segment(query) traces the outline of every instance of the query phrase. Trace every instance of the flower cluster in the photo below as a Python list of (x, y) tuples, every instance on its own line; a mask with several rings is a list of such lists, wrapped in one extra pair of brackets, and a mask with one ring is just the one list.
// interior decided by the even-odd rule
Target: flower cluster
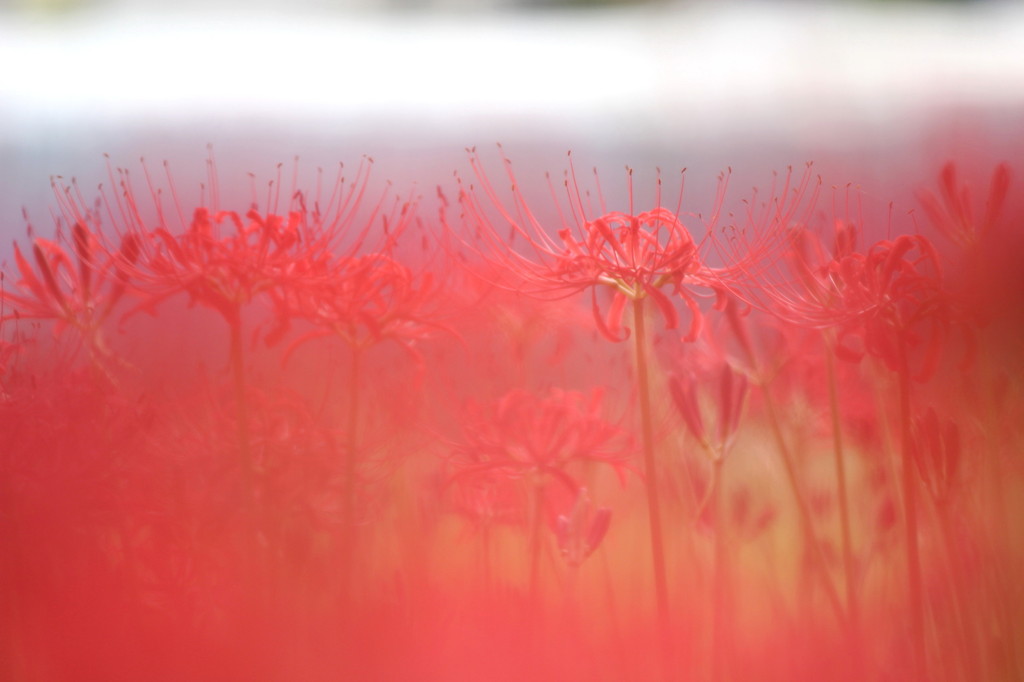
[(1013, 584), (1024, 563), (1013, 529), (1024, 479), (1019, 463), (1023, 360), (1014, 318), (1024, 292), (988, 271), (995, 250), (1009, 263), (1021, 255), (1012, 229), (1020, 219), (1008, 166), (997, 166), (980, 201), (961, 166), (942, 168), (936, 190), (916, 192), (929, 225), (891, 221), (886, 239), (869, 240), (869, 220), (824, 215), (816, 206), (819, 182), (809, 171), (776, 176), (768, 193), (733, 202), (723, 173), (704, 214), (663, 198), (659, 171), (650, 203), (643, 203), (628, 171), (622, 206), (577, 181), (573, 163), (549, 200), (535, 200), (504, 158), (507, 194), (473, 151), (453, 203), (439, 187), (435, 216), (423, 196), (371, 191), (368, 160), (325, 196), (272, 182), (267, 199), (223, 207), (214, 166), (198, 201), (188, 205), (168, 178), (163, 189), (146, 173), (147, 194), (134, 191), (125, 170), (89, 205), (76, 185), (56, 187), (59, 217), (55, 235), (18, 242), (0, 276), (0, 653), (2, 679), (505, 679), (593, 679), (802, 680), (822, 673), (843, 681), (1018, 679), (1021, 595)]

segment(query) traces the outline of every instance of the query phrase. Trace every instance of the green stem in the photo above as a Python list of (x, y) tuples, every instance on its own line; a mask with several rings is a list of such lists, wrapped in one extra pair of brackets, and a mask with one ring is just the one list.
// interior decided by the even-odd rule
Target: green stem
[(542, 483), (538, 480), (532, 486), (532, 498), (533, 506), (530, 521), (529, 556), (529, 595), (538, 605), (539, 576), (541, 549), (541, 534), (543, 523), (544, 492)]
[(234, 320), (229, 321), (230, 333), (230, 362), (232, 370), (237, 416), (237, 435), (243, 484), (242, 512), (244, 517), (243, 526), (245, 533), (243, 548), (248, 557), (242, 580), (252, 581), (261, 608), (266, 608), (273, 597), (271, 583), (268, 579), (271, 568), (269, 563), (274, 554), (266, 552), (261, 542), (261, 533), (267, 531), (267, 514), (257, 489), (257, 475), (252, 456), (250, 419), (244, 356), (244, 348), (240, 315), (236, 314)]
[(899, 396), (901, 427), (901, 453), (904, 523), (907, 559), (908, 583), (910, 602), (910, 622), (915, 680), (924, 680), (926, 670), (924, 628), (923, 593), (918, 536), (915, 470), (912, 461), (913, 436), (910, 423), (911, 415), (910, 374), (905, 349), (903, 347), (898, 375), (899, 383)]
[(826, 358), (833, 437), (834, 455), (836, 472), (843, 561), (844, 566), (846, 593), (846, 604), (850, 627), (855, 637), (859, 638), (859, 608), (856, 575), (853, 556), (850, 521), (847, 478), (838, 395), (834, 353), (830, 337), (826, 339)]
[(600, 558), (602, 570), (607, 610), (612, 636), (611, 641), (616, 643), (615, 647), (616, 657), (616, 677), (621, 679), (627, 677), (629, 668), (626, 659), (626, 639), (622, 633), (622, 626), (615, 591), (616, 582), (613, 576), (607, 552), (600, 546), (594, 554)]
[(241, 464), (248, 499), (246, 504), (255, 505), (254, 471), (251, 453), (250, 425), (248, 407), (246, 381), (244, 365), (244, 351), (241, 324), (239, 319), (229, 322), (230, 332), (230, 360), (232, 369), (237, 413), (237, 436), (239, 444)]
[(479, 558), (482, 577), (484, 594), (490, 599), (493, 593), (492, 586), (493, 582), (492, 578), (491, 555), (492, 535), (491, 522), (488, 520), (483, 520), (480, 529), (481, 537), (480, 556)]
[[(15, 487), (8, 477), (0, 478), (0, 536), (6, 539), (4, 551), (0, 553), (0, 615), (9, 623), (6, 635), (0, 643), (0, 651), (7, 663), (0, 663), (0, 671), (11, 677), (5, 679), (20, 680), (37, 679), (26, 644), (30, 637), (29, 626), (30, 620), (25, 598), (27, 594), (18, 588), (25, 583), (26, 571), (22, 557), (24, 549), (31, 540), (27, 539), (19, 513)], [(134, 581), (138, 576), (129, 572), (129, 578)]]
[[(991, 399), (986, 408), (984, 422), (985, 439), (981, 447), (987, 451), (985, 474), (989, 490), (985, 493), (987, 517), (991, 520), (995, 543), (1006, 552), (1004, 560), (992, 563), (984, 575), (985, 594), (999, 626), (1001, 650), (998, 655), (1004, 659), (1009, 679), (1024, 679), (1024, 668), (1021, 668), (1018, 653), (1018, 619), (1017, 600), (1006, 599), (1006, 595), (1014, 593), (1018, 581), (1016, 576), (1020, 574), (1018, 555), (1014, 550), (1018, 545), (1015, 524), (1016, 515), (1007, 506), (1006, 487), (1013, 479), (1002, 464), (1001, 444), (1008, 436), (1001, 421), (1002, 404), (996, 404), (996, 391), (990, 391)], [(979, 352), (979, 374), (981, 385), (994, 386), (995, 373), (991, 359), (1001, 357), (997, 354)]]
[(727, 547), (727, 516), (722, 477), (723, 460), (719, 457), (714, 461), (712, 482), (713, 488), (714, 532), (713, 539), (712, 638), (711, 682), (719, 682), (724, 679), (728, 679), (726, 660), (726, 653), (729, 648), (727, 630), (732, 616), (728, 608), (729, 585), (726, 553)]
[(650, 398), (646, 336), (643, 299), (637, 299), (633, 301), (634, 323), (634, 337), (642, 435), (642, 442), (647, 491), (650, 543), (651, 547), (657, 611), (662, 634), (667, 635), (669, 624), (669, 605), (662, 523), (659, 499), (658, 474), (654, 448)]
[(796, 472), (792, 456), (783, 436), (775, 404), (762, 373), (754, 350), (735, 307), (730, 305), (727, 309), (727, 319), (747, 357), (748, 361), (761, 388), (765, 407), (773, 434), (783, 462), (789, 484), (797, 504), (800, 522), (807, 546), (813, 557), (829, 602), (839, 623), (844, 626), (848, 626), (848, 621), (837, 592), (830, 575), (824, 553), (815, 533), (808, 504), (802, 492)]
[(563, 613), (564, 625), (568, 628), (571, 633), (576, 634), (579, 632), (581, 620), (579, 611), (580, 605), (578, 594), (579, 572), (580, 568), (578, 564), (571, 563), (567, 565), (564, 583), (563, 604)]
[(839, 623), (845, 626), (848, 622), (836, 588), (832, 581), (825, 556), (814, 530), (809, 507), (801, 489), (791, 454), (782, 433), (775, 405), (766, 386), (762, 393), (771, 428), (778, 447), (790, 487), (796, 502), (803, 535), (814, 560), (829, 603)]
[(348, 407), (346, 429), (345, 470), (342, 540), (343, 566), (341, 575), (343, 592), (347, 598), (351, 596), (355, 554), (356, 478), (358, 471), (358, 430), (360, 387), (360, 349), (353, 346), (350, 361)]
[(935, 507), (946, 553), (949, 576), (952, 588), (950, 592), (961, 655), (961, 673), (964, 679), (975, 676), (979, 679), (992, 679), (987, 673), (986, 667), (976, 654), (977, 648), (971, 631), (967, 624), (973, 621), (970, 611), (967, 607), (967, 593), (959, 555), (957, 551), (946, 500), (935, 500)]

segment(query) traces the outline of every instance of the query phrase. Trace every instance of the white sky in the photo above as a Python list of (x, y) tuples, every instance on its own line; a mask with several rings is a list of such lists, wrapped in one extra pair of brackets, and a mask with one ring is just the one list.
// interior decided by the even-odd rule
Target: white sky
[(754, 3), (619, 11), (585, 14), (376, 15), (372, 14), (95, 14), (54, 23), (4, 17), (0, 28), (0, 112), (5, 135), (21, 135), (62, 123), (109, 125), (265, 118), (314, 122), (417, 119), (421, 125), (454, 128), (480, 122), (543, 121), (570, 117), (580, 125), (615, 126), (626, 124), (667, 132), (679, 127), (730, 125), (756, 119), (761, 125), (808, 126), (818, 121), (906, 117), (943, 104), (968, 102), (1002, 106), (1024, 104), (1024, 3), (983, 6), (980, 10), (922, 5), (902, 7)]
[[(53, 19), (0, 12), (0, 234), (22, 234), (21, 207), (45, 224), (51, 174), (78, 175), (87, 187), (104, 181), (103, 152), (126, 166), (140, 157), (183, 159), (201, 174), (206, 142), (213, 142), (229, 173), (263, 172), (301, 152), (306, 163), (354, 162), (363, 153), (392, 157), (377, 165), (398, 184), (413, 178), (429, 187), (464, 161), (463, 146), (537, 139), (529, 154), (513, 154), (525, 175), (562, 170), (565, 149), (573, 148), (586, 165), (701, 167), (695, 179), (760, 156), (771, 169), (804, 162), (837, 148), (890, 164), (927, 134), (934, 112), (996, 112), (1024, 137), (1024, 3), (935, 4), (723, 3), (704, 2), (588, 12), (373, 13), (240, 11), (159, 13), (120, 6)], [(1007, 131), (994, 132), (997, 147)]]

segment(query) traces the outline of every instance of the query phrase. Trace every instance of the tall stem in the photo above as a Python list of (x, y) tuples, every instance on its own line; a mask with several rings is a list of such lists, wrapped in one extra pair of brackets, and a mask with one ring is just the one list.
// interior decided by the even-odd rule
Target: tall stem
[(960, 557), (956, 547), (947, 499), (935, 500), (936, 512), (946, 554), (946, 559), (951, 587), (950, 594), (952, 602), (954, 624), (957, 630), (958, 643), (961, 650), (961, 673), (965, 679), (973, 675), (980, 679), (991, 679), (991, 675), (987, 674), (986, 665), (976, 654), (976, 645), (974, 639), (974, 631), (968, 627), (968, 623), (978, 622), (968, 606), (968, 595)]
[(483, 584), (483, 593), (489, 599), (492, 595), (492, 586), (493, 582), (492, 578), (491, 555), (492, 535), (491, 522), (488, 520), (483, 520), (480, 525), (481, 541), (479, 550), (481, 554), (479, 558)]
[(242, 471), (247, 499), (245, 503), (249, 508), (250, 512), (254, 510), (256, 495), (254, 479), (254, 471), (251, 453), (251, 446), (250, 425), (248, 407), (241, 322), (236, 315), (236, 319), (229, 321), (230, 333), (230, 361), (232, 370), (237, 414), (237, 434)]
[(360, 387), (360, 348), (353, 346), (351, 356), (348, 393), (348, 408), (346, 428), (345, 476), (343, 510), (342, 549), (343, 554), (342, 587), (346, 597), (351, 596), (351, 584), (354, 570), (355, 544), (356, 478), (358, 470), (358, 430)]
[(774, 403), (767, 388), (763, 387), (764, 402), (773, 434), (780, 452), (789, 484), (797, 504), (799, 518), (807, 547), (811, 552), (829, 602), (840, 624), (846, 626), (848, 622), (836, 589), (829, 574), (827, 562), (814, 530), (809, 506), (800, 486), (792, 456), (784, 439)]
[(663, 636), (667, 633), (669, 624), (669, 606), (662, 524), (659, 497), (658, 474), (654, 448), (651, 409), (646, 336), (643, 299), (637, 299), (633, 301), (634, 323), (634, 336), (641, 423), (642, 442), (647, 490), (649, 529), (658, 617)]
[(712, 644), (711, 681), (716, 682), (729, 678), (726, 668), (726, 655), (729, 643), (727, 632), (732, 615), (728, 607), (729, 583), (726, 552), (727, 548), (727, 516), (722, 477), (723, 460), (720, 456), (714, 462), (712, 485), (714, 520), (713, 555)]
[(847, 612), (851, 629), (855, 637), (859, 638), (859, 606), (851, 536), (847, 478), (838, 395), (834, 353), (831, 339), (826, 338), (826, 358), (833, 437), (833, 444), (837, 483), (842, 549), (845, 578)]
[(272, 597), (270, 593), (271, 585), (268, 581), (268, 559), (273, 555), (264, 552), (260, 542), (261, 531), (266, 531), (266, 513), (257, 491), (256, 474), (251, 451), (251, 433), (241, 324), (240, 316), (236, 315), (234, 320), (229, 320), (230, 334), (230, 362), (232, 370), (237, 416), (237, 434), (243, 483), (243, 498), (242, 505), (244, 537), (242, 546), (247, 558), (243, 579), (252, 582), (258, 605), (264, 609)]
[(923, 601), (923, 593), (919, 552), (915, 473), (912, 461), (913, 435), (911, 431), (910, 378), (905, 346), (902, 350), (900, 366), (898, 371), (901, 432), (901, 458), (904, 522), (910, 604), (910, 620), (915, 680), (923, 680), (926, 669), (925, 656)]
[(756, 354), (734, 306), (730, 305), (727, 309), (727, 319), (732, 327), (762, 390), (763, 399), (773, 436), (776, 441), (790, 487), (797, 505), (799, 519), (807, 547), (811, 552), (829, 602), (840, 624), (846, 627), (849, 623), (830, 575), (827, 562), (820, 544), (815, 533), (809, 507), (800, 485), (791, 453), (783, 435), (776, 407), (772, 395), (762, 374)]
[(541, 535), (543, 524), (544, 502), (544, 491), (542, 481), (536, 480), (531, 487), (532, 507), (530, 519), (529, 558), (529, 595), (535, 601), (535, 605), (539, 605), (539, 573), (542, 544)]

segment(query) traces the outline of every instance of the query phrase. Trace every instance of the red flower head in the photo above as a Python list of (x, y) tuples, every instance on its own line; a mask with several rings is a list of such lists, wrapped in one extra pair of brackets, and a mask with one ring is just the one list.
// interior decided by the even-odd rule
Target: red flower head
[(930, 242), (922, 236), (902, 235), (893, 240), (881, 241), (872, 246), (866, 254), (854, 254), (832, 265), (832, 281), (839, 283), (842, 307), (854, 316), (840, 327), (840, 337), (855, 334), (863, 337), (864, 351), (881, 359), (894, 371), (907, 371), (905, 354), (912, 349), (921, 348), (925, 355), (918, 377), (922, 380), (928, 377), (934, 369), (951, 321), (948, 297), (942, 288), (941, 273), (937, 256)]
[[(732, 234), (733, 263), (718, 269), (704, 262), (709, 249), (724, 255), (727, 250), (715, 234), (728, 182), (728, 175), (721, 175), (711, 218), (681, 213), (682, 187), (675, 211), (662, 206), (660, 172), (657, 180), (654, 207), (637, 213), (633, 206), (632, 169), (627, 172), (630, 205), (628, 212), (608, 211), (598, 184), (598, 216), (585, 203), (571, 163), (564, 182), (568, 206), (568, 217), (559, 207), (560, 227), (556, 230), (541, 222), (528, 208), (506, 157), (505, 164), (513, 189), (513, 208), (505, 207), (482, 169), (479, 157), (472, 151), (470, 160), (481, 190), (510, 228), (510, 239), (506, 241), (479, 201), (474, 186), (461, 189), (459, 199), (464, 218), (483, 247), (469, 247), (488, 258), (498, 260), (525, 280), (527, 290), (540, 294), (570, 295), (590, 288), (594, 317), (602, 334), (615, 341), (629, 337), (619, 328), (627, 302), (650, 298), (656, 305), (669, 329), (677, 328), (680, 319), (671, 296), (680, 296), (692, 315), (685, 341), (693, 341), (700, 331), (703, 317), (691, 286), (710, 294), (727, 287), (734, 278), (745, 277), (779, 232), (772, 228), (787, 220), (798, 202), (773, 202), (769, 213)], [(602, 311), (596, 290), (606, 288), (613, 293), (607, 311)], [(702, 234), (697, 242), (686, 223), (699, 224)], [(511, 246), (516, 237), (526, 240), (522, 253)], [(795, 194), (798, 199), (807, 181), (807, 175)], [(788, 179), (781, 195), (789, 195)]]
[[(150, 310), (169, 297), (185, 292), (191, 303), (214, 309), (233, 327), (238, 326), (242, 309), (259, 296), (281, 299), (283, 291), (329, 277), (336, 258), (347, 258), (363, 249), (369, 233), (384, 210), (387, 192), (362, 215), (359, 211), (368, 183), (370, 161), (361, 164), (353, 182), (347, 182), (340, 171), (332, 195), (322, 204), (318, 189), (307, 206), (307, 196), (293, 187), (286, 210), (280, 210), (281, 182), (272, 183), (266, 211), (259, 208), (255, 192), (249, 210), (244, 213), (219, 209), (218, 185), (211, 157), (209, 193), (192, 212), (189, 222), (168, 171), (167, 182), (173, 202), (172, 211), (165, 211), (163, 190), (157, 188), (147, 169), (143, 166), (152, 204), (149, 208), (141, 206), (127, 170), (111, 171), (111, 182), (118, 190), (112, 197), (104, 192), (96, 210), (86, 209), (75, 186), (57, 192), (63, 213), (77, 225), (99, 224), (105, 217), (132, 247), (131, 260), (115, 253), (114, 263), (130, 275), (132, 286), (145, 299), (139, 307)], [(396, 236), (387, 229), (388, 218), (403, 225), (408, 207), (396, 199), (385, 222), (383, 249), (392, 244)]]
[(332, 265), (325, 277), (291, 292), (289, 298), (282, 298), (281, 315), (308, 320), (318, 327), (295, 341), (290, 350), (311, 339), (335, 335), (355, 350), (362, 350), (389, 338), (415, 354), (414, 344), (440, 327), (430, 313), (438, 288), (429, 273), (419, 275), (384, 252), (341, 259)]
[(836, 240), (832, 255), (828, 256), (813, 233), (804, 228), (793, 233), (793, 248), (788, 258), (799, 283), (794, 287), (766, 286), (763, 291), (771, 298), (773, 311), (789, 321), (811, 327), (837, 329), (837, 353), (846, 360), (858, 361), (865, 353), (882, 360), (892, 371), (911, 371), (910, 355), (921, 357), (915, 376), (923, 382), (934, 372), (950, 329), (961, 321), (951, 297), (945, 290), (938, 254), (930, 241), (921, 235), (904, 235), (875, 243), (866, 252), (856, 251), (856, 227), (851, 224), (836, 220)]
[(71, 243), (67, 245), (60, 231), (55, 241), (38, 238), (33, 240), (32, 255), (35, 266), (24, 256), (18, 244), (14, 244), (15, 259), (21, 279), (16, 284), (23, 294), (3, 291), (4, 302), (13, 306), (13, 310), (3, 309), (4, 318), (50, 319), (57, 322), (57, 333), (71, 327), (78, 332), (92, 351), (105, 355), (107, 351), (101, 328), (125, 292), (129, 279), (124, 268), (131, 265), (138, 257), (138, 244), (131, 238), (126, 238), (117, 252), (108, 257), (99, 246), (96, 235), (81, 220), (73, 224)]
[(241, 309), (258, 295), (276, 288), (302, 270), (298, 266), (302, 255), (293, 252), (292, 247), (299, 243), (299, 226), (303, 218), (301, 213), (292, 211), (287, 218), (271, 214), (263, 216), (255, 210), (248, 211), (245, 222), (236, 212), (225, 211), (212, 212), (206, 207), (196, 209), (189, 229), (176, 236), (161, 226), (152, 230), (145, 252), (145, 274), (142, 279), (154, 290), (155, 295), (149, 302), (149, 306), (180, 291), (187, 293), (192, 303), (199, 303), (215, 310), (231, 323), (236, 322)]
[(940, 174), (939, 197), (929, 191), (922, 190), (918, 195), (925, 212), (936, 228), (952, 242), (961, 248), (968, 249), (976, 247), (993, 228), (998, 221), (1008, 194), (1010, 183), (1010, 170), (1007, 164), (1000, 164), (994, 169), (988, 195), (981, 212), (977, 210), (969, 185), (958, 182), (956, 165), (950, 162), (943, 167)]
[(581, 486), (571, 471), (573, 467), (586, 462), (600, 462), (611, 466), (623, 477), (633, 449), (630, 439), (620, 427), (605, 420), (602, 415), (603, 391), (595, 390), (588, 396), (578, 392), (552, 389), (542, 397), (518, 388), (506, 394), (495, 403), (483, 405), (473, 402), (467, 404), (463, 417), (463, 438), (449, 460), (454, 472), (451, 481), (483, 489), (535, 475), (549, 477), (564, 484), (568, 492), (576, 494)]

